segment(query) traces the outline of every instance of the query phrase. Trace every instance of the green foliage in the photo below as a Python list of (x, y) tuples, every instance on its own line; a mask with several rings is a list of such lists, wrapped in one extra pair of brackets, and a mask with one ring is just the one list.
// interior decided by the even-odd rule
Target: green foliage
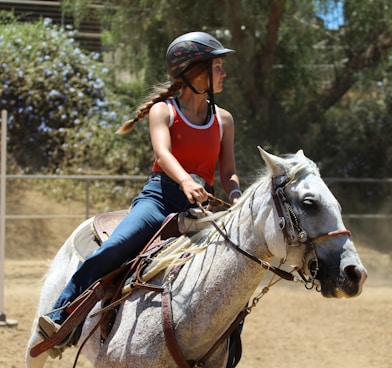
[(61, 3), (61, 7), (63, 11), (67, 14), (75, 15), (74, 17), (75, 21), (75, 25), (77, 28), (80, 24), (80, 23), (84, 18), (88, 17), (89, 6), (94, 1), (90, 0), (62, 0)]
[[(312, 149), (315, 153), (315, 159), (322, 161), (322, 168), (332, 176), (341, 177), (390, 177), (392, 173), (391, 169), (392, 161), (391, 149), (392, 145), (392, 127), (390, 115), (385, 113), (391, 106), (385, 107), (381, 101), (367, 96), (349, 97), (329, 112), (326, 117), (328, 121), (314, 126), (312, 145)], [(337, 166), (337, 162), (343, 163)]]
[[(129, 140), (114, 134), (121, 122), (130, 117), (130, 109), (138, 97), (131, 94), (132, 88), (127, 88), (128, 95), (116, 96), (110, 84), (110, 71), (99, 59), (99, 55), (88, 55), (80, 49), (74, 40), (72, 31), (65, 31), (45, 20), (36, 23), (20, 24), (15, 20), (10, 22), (9, 18), (0, 24), (0, 49), (2, 49), (2, 59), (0, 65), (0, 108), (8, 110), (9, 117), (8, 132), (9, 139), (8, 146), (14, 165), (21, 171), (26, 173), (45, 172), (63, 173), (105, 171), (109, 173), (138, 173), (147, 168), (139, 166), (139, 160), (145, 160), (146, 155), (150, 154), (147, 135), (142, 137), (143, 129)], [(143, 142), (144, 151), (138, 153), (127, 148), (129, 141), (136, 146)], [(123, 153), (129, 150), (129, 156)]]
[[(387, 0), (347, 0), (287, 1), (283, 0), (263, 1), (218, 1), (190, 2), (139, 0), (130, 2), (123, 0), (106, 0), (99, 11), (104, 27), (105, 46), (112, 50), (121, 49), (121, 69), (126, 69), (136, 82), (130, 88), (121, 86), (114, 72), (105, 75), (89, 67), (89, 72), (98, 75), (104, 86), (96, 91), (103, 102), (94, 107), (94, 99), (78, 102), (78, 124), (61, 123), (61, 118), (56, 118), (57, 142), (53, 141), (51, 157), (62, 157), (54, 167), (113, 171), (120, 172), (147, 172), (152, 154), (145, 149), (148, 145), (148, 131), (146, 123), (140, 124), (128, 137), (120, 139), (110, 132), (131, 111), (122, 106), (134, 106), (146, 92), (144, 87), (166, 79), (165, 51), (170, 41), (181, 33), (193, 30), (204, 30), (216, 35), (225, 45), (238, 51), (225, 60), (225, 67), (228, 73), (223, 94), (217, 96), (217, 102), (232, 112), (236, 122), (236, 153), (240, 175), (247, 175), (254, 170), (254, 160), (259, 158), (255, 146), (260, 144), (277, 154), (302, 148), (311, 157), (315, 157), (323, 166), (325, 175), (342, 175), (381, 176), (389, 175), (388, 164), (377, 157), (389, 154), (388, 130), (389, 93), (377, 93), (377, 81), (382, 82), (387, 90), (390, 72), (388, 58), (392, 44), (391, 8)], [(79, 22), (87, 15), (92, 0), (63, 0), (62, 5)], [(326, 27), (320, 15), (330, 13), (336, 8), (342, 8), (345, 12), (335, 28)], [(89, 89), (82, 77), (76, 84), (78, 90)], [(124, 145), (129, 145), (131, 154), (124, 156)], [(60, 98), (53, 98), (53, 104), (64, 105)], [(49, 92), (55, 88), (46, 81), (45, 89)], [(113, 87), (106, 81), (116, 79), (117, 86)], [(123, 95), (112, 99), (112, 92)], [(377, 142), (377, 150), (372, 149), (373, 142)], [(73, 95), (67, 92), (69, 101)]]
[[(374, 101), (375, 81), (389, 80), (388, 56), (392, 46), (392, 8), (387, 0), (340, 0), (290, 1), (284, 0), (262, 1), (232, 1), (228, 0), (195, 2), (188, 0), (180, 2), (171, 0), (160, 1), (144, 0), (132, 1), (131, 5), (125, 0), (105, 1), (106, 7), (102, 13), (111, 36), (106, 38), (114, 48), (120, 46), (131, 75), (143, 76), (147, 85), (166, 79), (165, 51), (170, 41), (180, 34), (194, 30), (204, 30), (217, 36), (224, 45), (238, 51), (224, 62), (228, 75), (225, 81), (225, 92), (216, 98), (218, 103), (232, 112), (236, 123), (236, 153), (240, 174), (247, 175), (254, 170), (253, 162), (258, 156), (256, 145), (260, 144), (277, 154), (304, 148), (307, 154), (324, 164), (325, 175), (389, 175), (387, 163), (369, 159), (375, 154), (370, 145), (361, 143), (365, 136), (382, 145), (379, 149), (383, 154), (388, 151), (389, 141), (376, 138), (381, 132), (380, 122), (388, 120), (388, 94), (379, 95)], [(80, 2), (88, 4), (91, 0), (65, 0), (74, 10)], [(333, 17), (337, 17), (332, 25), (324, 23), (323, 16)], [(340, 160), (330, 159), (337, 151), (348, 153), (336, 155)], [(361, 112), (366, 105), (366, 116)], [(352, 128), (362, 126), (361, 130)]]

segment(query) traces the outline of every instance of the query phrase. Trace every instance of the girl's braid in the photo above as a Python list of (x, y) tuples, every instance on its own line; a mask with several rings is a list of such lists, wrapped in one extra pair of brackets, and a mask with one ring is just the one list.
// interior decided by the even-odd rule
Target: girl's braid
[(183, 86), (182, 82), (168, 82), (160, 84), (154, 86), (152, 92), (148, 95), (143, 103), (137, 108), (136, 113), (134, 118), (130, 120), (124, 122), (120, 128), (118, 129), (117, 133), (122, 134), (127, 133), (131, 131), (138, 120), (142, 120), (149, 112), (151, 108), (155, 103), (159, 102), (164, 101), (168, 98), (175, 95)]

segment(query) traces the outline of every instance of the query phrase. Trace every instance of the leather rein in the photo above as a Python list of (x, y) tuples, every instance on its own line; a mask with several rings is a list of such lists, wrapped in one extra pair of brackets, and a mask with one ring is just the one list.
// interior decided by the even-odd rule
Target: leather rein
[[(286, 243), (290, 246), (299, 246), (304, 243), (307, 247), (305, 253), (315, 252), (314, 243), (324, 241), (333, 237), (345, 235), (351, 237), (351, 233), (348, 229), (337, 230), (311, 238), (309, 238), (306, 232), (300, 225), (297, 217), (285, 195), (285, 187), (292, 181), (286, 174), (272, 178), (272, 188), (271, 192), (275, 207), (279, 217), (279, 226), (283, 233)], [(249, 253), (233, 242), (216, 222), (212, 220), (212, 224), (219, 234), (224, 238), (227, 243), (240, 253), (258, 264), (265, 269), (270, 271), (282, 278), (289, 281), (298, 281), (294, 275), (290, 272), (285, 271)], [(300, 274), (302, 280), (304, 278), (303, 274)], [(317, 276), (313, 273), (312, 278)], [(310, 280), (304, 280), (306, 283)]]

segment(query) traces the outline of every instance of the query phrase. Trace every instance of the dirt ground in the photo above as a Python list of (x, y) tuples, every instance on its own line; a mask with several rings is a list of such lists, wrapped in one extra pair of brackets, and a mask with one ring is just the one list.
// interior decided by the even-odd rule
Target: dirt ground
[[(388, 368), (392, 367), (392, 277), (390, 272), (392, 264), (391, 256), (360, 245), (359, 253), (369, 272), (369, 277), (362, 294), (356, 299), (326, 299), (316, 292), (307, 290), (301, 286), (284, 281), (271, 288), (270, 292), (263, 297), (246, 320), (242, 336), (243, 348), (243, 356), (238, 368), (251, 368), (255, 367), (268, 368), (288, 367), (293, 368)], [(8, 321), (17, 320), (17, 327), (0, 327), (0, 368), (17, 368), (24, 367), (24, 354), (37, 304), (42, 280), (48, 265), (47, 259), (54, 255), (52, 248), (35, 243), (34, 250), (27, 257), (22, 251), (23, 246), (19, 246), (17, 251), (6, 251), (5, 272), (4, 311)], [(65, 352), (62, 360), (49, 360), (46, 367), (72, 367), (76, 350), (70, 349)], [(81, 368), (93, 367), (82, 357), (77, 366)], [(35, 200), (42, 204), (42, 197)], [(261, 284), (267, 283), (268, 275)]]

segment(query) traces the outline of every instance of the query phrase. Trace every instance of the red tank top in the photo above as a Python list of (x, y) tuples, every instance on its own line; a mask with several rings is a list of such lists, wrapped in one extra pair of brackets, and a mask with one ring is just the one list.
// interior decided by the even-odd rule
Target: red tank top
[[(169, 108), (170, 114), (169, 128), (170, 132), (171, 140), (172, 153), (187, 172), (196, 174), (205, 180), (211, 187), (214, 183), (216, 165), (220, 152), (220, 145), (222, 137), (222, 123), (217, 107), (216, 110), (216, 115), (212, 115), (209, 121), (204, 125), (195, 125), (188, 121), (179, 108), (174, 98), (169, 98), (166, 102)], [(153, 172), (161, 172), (163, 171), (155, 159), (152, 169)]]

